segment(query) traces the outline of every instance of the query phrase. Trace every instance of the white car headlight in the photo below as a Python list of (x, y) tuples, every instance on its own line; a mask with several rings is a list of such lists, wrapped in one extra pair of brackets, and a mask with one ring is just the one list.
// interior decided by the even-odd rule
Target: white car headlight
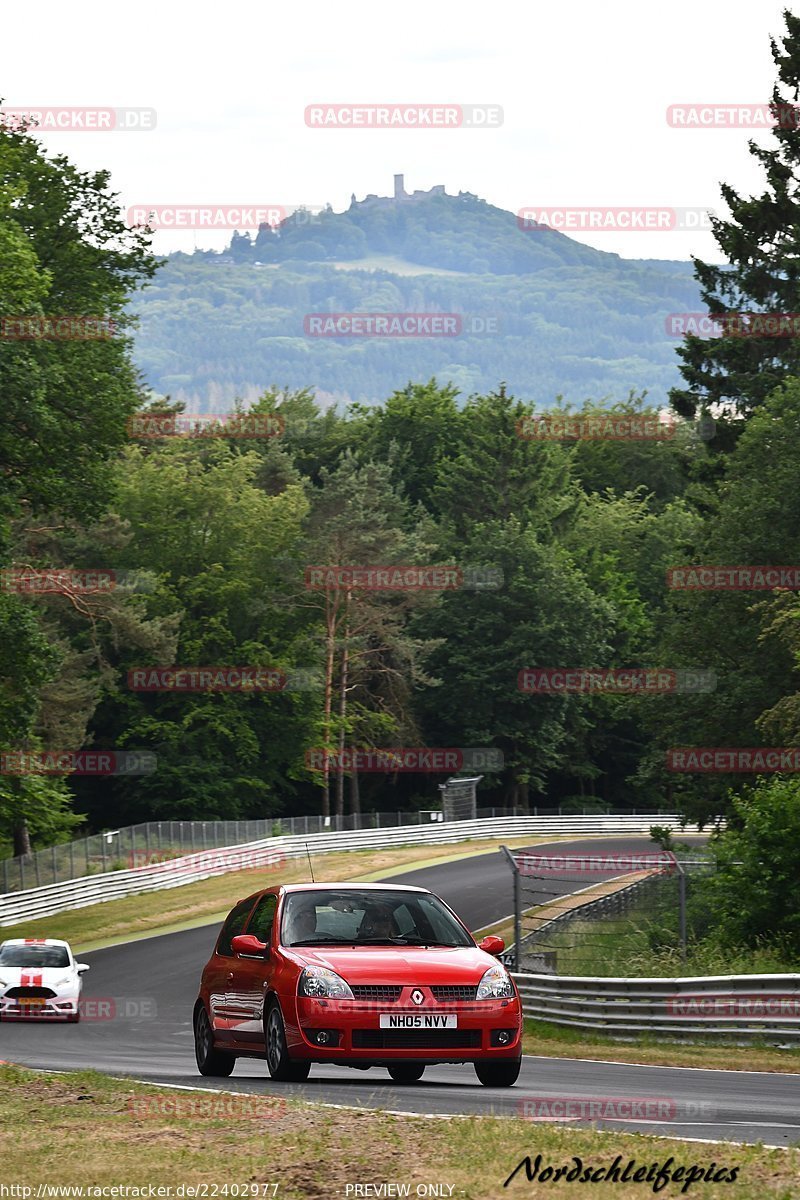
[(299, 994), (312, 997), (321, 997), (343, 999), (354, 999), (353, 994), (347, 982), (336, 973), (328, 968), (316, 966), (307, 966), (301, 973), (299, 984)]
[(75, 982), (73, 976), (67, 975), (56, 982), (54, 986), (57, 987), (63, 987)]
[(514, 994), (513, 984), (510, 977), (501, 965), (494, 965), (486, 971), (478, 987), (477, 999), (513, 998)]

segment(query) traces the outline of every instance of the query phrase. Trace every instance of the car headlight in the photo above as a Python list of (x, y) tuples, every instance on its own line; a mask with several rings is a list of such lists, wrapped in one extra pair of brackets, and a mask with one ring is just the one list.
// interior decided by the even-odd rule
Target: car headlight
[(0, 988), (4, 988), (8, 986), (9, 986), (7, 982), (7, 981), (0, 979)]
[(67, 975), (55, 983), (54, 987), (62, 987), (70, 984), (74, 982), (72, 975)]
[(299, 983), (299, 994), (312, 997), (322, 997), (342, 999), (354, 999), (353, 994), (347, 982), (335, 972), (325, 967), (310, 966), (303, 969)]
[(477, 1000), (514, 997), (514, 988), (510, 977), (501, 965), (494, 965), (487, 970), (482, 978), (477, 991)]

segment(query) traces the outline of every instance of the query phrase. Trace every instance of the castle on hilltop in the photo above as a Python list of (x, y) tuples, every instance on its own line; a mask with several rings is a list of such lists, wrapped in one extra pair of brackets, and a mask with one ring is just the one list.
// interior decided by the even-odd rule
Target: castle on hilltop
[[(427, 190), (415, 190), (412, 194), (405, 191), (403, 174), (394, 174), (394, 192), (393, 196), (384, 197), (369, 193), (361, 202), (356, 199), (355, 192), (351, 196), (351, 207), (362, 206), (390, 206), (396, 204), (413, 204), (432, 196), (447, 195), (444, 184), (435, 185)], [(479, 199), (474, 193), (459, 191), (457, 199)]]

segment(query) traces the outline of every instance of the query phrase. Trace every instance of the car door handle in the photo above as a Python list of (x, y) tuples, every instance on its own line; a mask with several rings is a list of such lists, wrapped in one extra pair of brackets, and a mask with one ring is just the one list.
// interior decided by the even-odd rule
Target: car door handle
[(232, 980), (234, 977), (234, 973), (230, 970), (227, 974), (227, 980)]

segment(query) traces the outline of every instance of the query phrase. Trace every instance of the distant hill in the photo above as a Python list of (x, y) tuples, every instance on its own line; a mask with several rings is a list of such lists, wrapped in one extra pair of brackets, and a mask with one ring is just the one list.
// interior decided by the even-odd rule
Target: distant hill
[[(689, 262), (628, 260), (581, 244), (554, 230), (522, 231), (514, 215), (466, 193), (450, 196), (440, 189), (397, 198), (369, 197), (343, 212), (295, 213), (276, 230), (262, 228), (255, 237), (234, 234), (227, 253), (171, 254), (136, 304), (142, 322), (136, 343), (136, 358), (149, 386), (202, 411), (224, 411), (236, 396), (252, 400), (268, 385), (315, 386), (322, 400), (345, 399), (378, 402), (411, 380), (451, 381), (465, 394), (486, 390), (505, 380), (513, 393), (546, 406), (560, 393), (570, 400), (624, 398), (631, 389), (648, 389), (650, 402), (664, 404), (668, 388), (678, 382), (674, 338), (667, 338), (663, 321), (669, 312), (698, 311), (699, 293)], [(310, 336), (307, 315), (323, 313), (422, 313), (460, 314), (456, 336), (390, 338)]]

